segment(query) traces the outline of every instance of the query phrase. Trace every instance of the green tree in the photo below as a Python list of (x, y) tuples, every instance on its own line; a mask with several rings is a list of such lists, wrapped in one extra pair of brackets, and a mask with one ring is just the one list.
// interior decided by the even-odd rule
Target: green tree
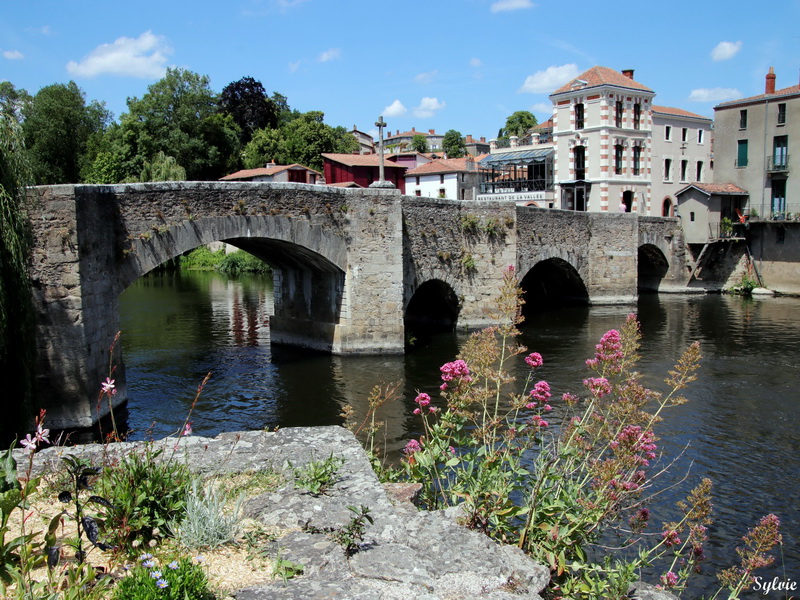
[(0, 438), (3, 444), (23, 429), (30, 416), (35, 377), (35, 330), (31, 290), (26, 267), (30, 249), (30, 235), (25, 208), (26, 199), (25, 186), (31, 181), (25, 157), (22, 132), (14, 114), (4, 106), (0, 113), (0, 378), (3, 382), (3, 393), (0, 397), (0, 408), (4, 415), (0, 422)]
[(460, 132), (451, 129), (446, 132), (443, 139), (443, 149), (448, 158), (458, 158), (463, 157), (466, 153), (466, 144)]
[(32, 99), (26, 90), (22, 89), (17, 89), (11, 82), (5, 81), (0, 81), (0, 110), (20, 122), (22, 121), (22, 114), (24, 107), (30, 103)]
[(244, 150), (244, 163), (246, 168), (257, 168), (271, 161), (281, 164), (289, 164), (296, 163), (319, 170), (323, 169), (321, 153), (350, 153), (358, 150), (358, 144), (354, 136), (343, 127), (332, 127), (324, 123), (324, 113), (317, 111), (309, 111), (290, 121), (277, 130), (258, 130)]
[(151, 161), (146, 162), (139, 179), (142, 182), (171, 181), (184, 181), (186, 178), (186, 172), (184, 168), (178, 165), (174, 157), (167, 156), (161, 151), (155, 155)]
[(94, 101), (87, 106), (83, 91), (71, 80), (68, 84), (55, 84), (42, 88), (23, 109), (23, 130), (25, 143), (31, 164), (34, 184), (78, 183), (81, 179), (81, 172), (87, 163), (91, 163), (94, 157), (90, 156), (91, 140), (99, 138), (112, 120), (111, 115), (102, 104)]
[(220, 107), (223, 113), (230, 115), (241, 130), (240, 141), (244, 144), (250, 141), (255, 131), (264, 128), (276, 128), (279, 124), (278, 106), (267, 94), (262, 84), (251, 77), (245, 77), (229, 84), (222, 90), (220, 101)]
[(237, 157), (239, 148), (239, 129), (230, 115), (218, 115), (218, 97), (210, 88), (208, 78), (187, 70), (178, 68), (167, 70), (165, 77), (148, 87), (148, 92), (141, 98), (128, 99), (129, 112), (122, 115), (119, 144), (124, 176), (128, 178), (138, 178), (147, 163), (159, 152), (173, 157), (185, 170), (189, 180), (208, 180), (217, 179), (228, 172), (232, 165), (232, 157)]
[(417, 134), (412, 137), (411, 144), (411, 148), (414, 152), (425, 153), (429, 152), (429, 148), (426, 136), (422, 134)]
[(530, 111), (516, 111), (506, 119), (505, 126), (499, 132), (499, 137), (503, 138), (507, 138), (512, 136), (523, 137), (529, 129), (536, 126), (538, 122), (535, 116)]

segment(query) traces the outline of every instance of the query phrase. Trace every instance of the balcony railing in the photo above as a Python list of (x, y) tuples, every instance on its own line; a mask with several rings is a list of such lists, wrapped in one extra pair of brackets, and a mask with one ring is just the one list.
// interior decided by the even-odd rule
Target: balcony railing
[(789, 171), (789, 156), (788, 155), (770, 156), (767, 160), (767, 173), (781, 173)]
[(788, 221), (795, 222), (800, 221), (800, 202), (776, 202), (766, 207), (764, 211), (754, 208), (744, 211), (750, 221)]
[(542, 180), (524, 180), (518, 179), (516, 180), (510, 180), (486, 182), (480, 183), (479, 189), (481, 194), (495, 194), (521, 192), (540, 191), (552, 190), (552, 185), (548, 186), (546, 181)]

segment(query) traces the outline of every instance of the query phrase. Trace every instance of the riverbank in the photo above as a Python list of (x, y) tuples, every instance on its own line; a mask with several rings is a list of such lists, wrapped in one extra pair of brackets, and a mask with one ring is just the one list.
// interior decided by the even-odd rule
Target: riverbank
[[(240, 580), (228, 597), (243, 600), (346, 598), (366, 600), (398, 600), (413, 597), (419, 600), (482, 598), (488, 600), (539, 599), (549, 577), (547, 568), (532, 561), (516, 547), (501, 545), (456, 523), (457, 511), (420, 512), (408, 500), (407, 489), (380, 484), (362, 447), (348, 430), (334, 426), (224, 433), (214, 438), (194, 436), (171, 438), (153, 443), (166, 449), (162, 457), (172, 455), (205, 477), (227, 473), (254, 473), (272, 469), (283, 472), (332, 455), (344, 461), (329, 491), (316, 496), (295, 487), (290, 477), (277, 489), (248, 498), (243, 505), (244, 517), (256, 520), (276, 534), (254, 553), (303, 566), (302, 574), (288, 579), (254, 576), (259, 582)], [(62, 468), (60, 456), (80, 454), (98, 465), (117, 458), (137, 447), (137, 443), (48, 448), (35, 455), (34, 468), (37, 473)], [(330, 530), (340, 529), (353, 520), (352, 507), (367, 507), (372, 519), (351, 555), (330, 537)], [(662, 600), (672, 597), (645, 585), (636, 597), (642, 600)], [(14, 452), (20, 465), (27, 459), (21, 450)]]

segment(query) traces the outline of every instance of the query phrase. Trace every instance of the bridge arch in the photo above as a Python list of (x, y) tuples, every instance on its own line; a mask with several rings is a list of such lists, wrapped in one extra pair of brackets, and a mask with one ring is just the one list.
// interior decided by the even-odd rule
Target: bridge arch
[(568, 304), (577, 305), (584, 305), (589, 304), (589, 293), (578, 271), (568, 262), (561, 258), (554, 257), (537, 262), (525, 275), (520, 282), (525, 302), (523, 312), (528, 314), (539, 309)]
[(644, 244), (638, 247), (637, 262), (637, 278), (639, 291), (658, 291), (662, 281), (668, 274), (670, 267), (668, 259), (660, 248), (653, 244)]
[(453, 331), (457, 325), (461, 306), (458, 296), (452, 286), (443, 280), (434, 278), (424, 282), (417, 287), (407, 304), (404, 313), (404, 323), (407, 337), (412, 336), (416, 338), (435, 332), (442, 332)]

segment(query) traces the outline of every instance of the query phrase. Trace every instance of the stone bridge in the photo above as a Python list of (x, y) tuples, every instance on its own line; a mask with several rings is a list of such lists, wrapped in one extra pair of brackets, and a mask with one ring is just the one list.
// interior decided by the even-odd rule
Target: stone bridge
[(275, 310), (270, 322), (272, 341), (341, 354), (403, 353), (406, 328), (421, 324), (476, 327), (488, 323), (505, 267), (516, 266), (529, 305), (568, 299), (590, 303), (634, 303), (639, 290), (684, 286), (686, 278), (683, 238), (677, 219), (644, 218), (629, 214), (598, 214), (519, 207), (511, 203), (483, 203), (403, 197), (394, 189), (345, 189), (301, 184), (185, 182), (104, 186), (52, 186), (35, 188), (31, 219), (34, 235), (31, 274), (38, 319), (38, 404), (47, 408), (51, 427), (89, 426), (109, 408), (98, 404), (99, 385), (113, 364), (118, 393), (113, 402), (118, 405), (126, 400), (124, 363), (114, 340), (119, 328), (118, 297), (131, 283), (160, 264), (204, 244), (222, 240), (260, 257), (273, 267)]

